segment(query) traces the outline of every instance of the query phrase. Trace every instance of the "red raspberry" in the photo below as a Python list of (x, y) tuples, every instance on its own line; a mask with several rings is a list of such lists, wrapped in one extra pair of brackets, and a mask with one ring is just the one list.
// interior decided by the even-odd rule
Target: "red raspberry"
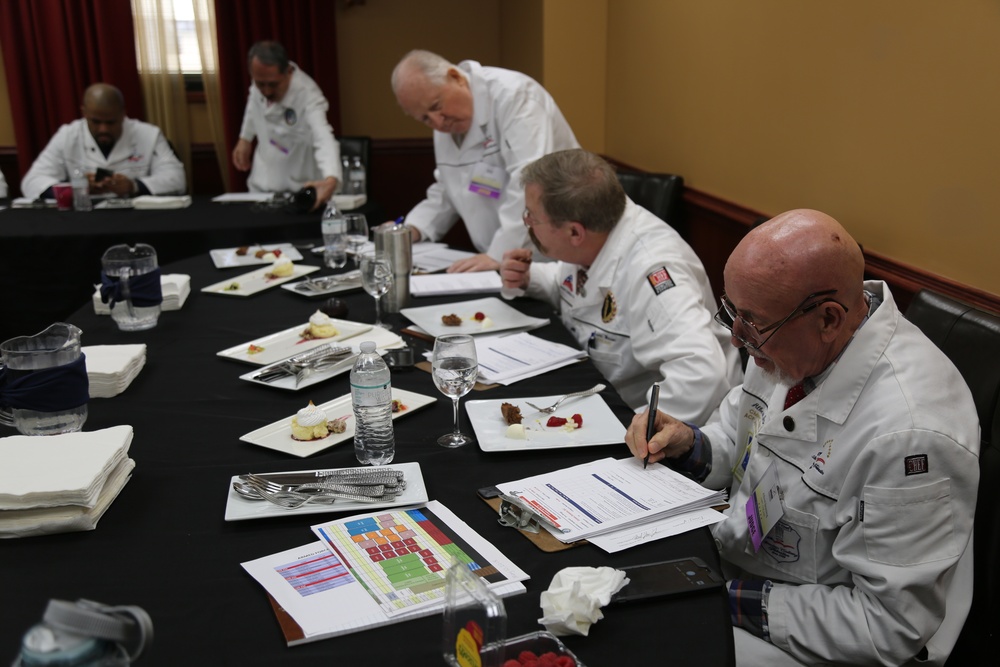
[(502, 665), (502, 667), (521, 667), (521, 663), (514, 659), (510, 659), (505, 661)]
[(552, 427), (559, 427), (564, 425), (568, 422), (565, 418), (553, 416), (548, 419), (545, 426)]
[(486, 317), (486, 315), (482, 312), (476, 312), (473, 318), (477, 321), (483, 321)]
[(275, 256), (277, 258), (281, 256), (282, 252), (283, 251), (279, 249), (275, 249), (271, 251)]
[(558, 657), (556, 661), (556, 667), (576, 667), (576, 662), (569, 656), (562, 655)]
[(583, 420), (582, 415), (578, 414), (574, 414), (571, 418), (576, 424), (577, 428), (583, 427), (582, 426)]
[(537, 655), (531, 651), (521, 651), (518, 656), (518, 661), (523, 665), (528, 662), (533, 662), (538, 660)]
[(539, 656), (539, 667), (557, 667), (557, 655), (553, 652), (547, 652)]

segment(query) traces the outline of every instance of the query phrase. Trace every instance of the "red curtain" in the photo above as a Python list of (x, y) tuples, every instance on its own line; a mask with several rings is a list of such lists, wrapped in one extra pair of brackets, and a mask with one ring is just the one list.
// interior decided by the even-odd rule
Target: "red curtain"
[[(330, 104), (328, 118), (336, 133), (340, 133), (340, 115), (335, 13), (335, 2), (331, 0), (215, 0), (218, 40), (220, 81), (224, 126), (228, 151), (235, 146), (242, 121), (250, 80), (246, 56), (253, 43), (267, 39), (276, 40), (284, 46), (290, 58), (307, 74), (315, 80)], [(246, 190), (246, 174), (235, 170), (230, 160), (230, 181), (235, 191)]]
[(141, 119), (144, 115), (137, 60), (130, 0), (0, 0), (0, 39), (8, 83), (20, 172), (25, 173), (60, 125), (78, 118), (83, 91), (96, 81), (110, 83), (123, 90), (128, 116)]

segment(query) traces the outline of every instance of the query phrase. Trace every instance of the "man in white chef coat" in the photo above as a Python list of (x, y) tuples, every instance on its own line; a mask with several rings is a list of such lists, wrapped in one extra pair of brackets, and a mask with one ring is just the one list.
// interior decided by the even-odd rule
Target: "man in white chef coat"
[(328, 101), (314, 80), (290, 61), (283, 46), (275, 41), (262, 41), (253, 45), (248, 54), (248, 65), (252, 81), (238, 141), (232, 153), (233, 164), (240, 171), (250, 171), (247, 188), (252, 192), (294, 192), (306, 187), (314, 187), (316, 191), (315, 209), (326, 203), (334, 193), (342, 174), (339, 144), (327, 119)]
[(579, 149), (551, 153), (526, 166), (521, 174), (526, 201), (522, 220), (537, 248), (554, 262), (532, 262), (532, 251), (519, 248), (506, 251), (500, 272), (505, 290), (525, 290), (528, 296), (546, 301), (558, 309), (562, 321), (597, 367), (630, 407), (637, 411), (648, 405), (650, 389), (658, 383), (660, 402), (688, 421), (705, 420), (731, 387), (743, 379), (738, 351), (729, 344), (726, 329), (712, 321), (714, 294), (700, 259), (672, 227), (627, 198), (613, 168), (599, 156)]
[(689, 425), (670, 417), (668, 404), (655, 417), (655, 435), (646, 442), (647, 414), (637, 415), (624, 438), (634, 456), (678, 469), (711, 488), (729, 488), (729, 508), (723, 521), (711, 526), (727, 578), (738, 665), (943, 665), (968, 615), (972, 594), (972, 537), (979, 473), (980, 428), (971, 392), (951, 360), (902, 315), (884, 281), (864, 281), (865, 261), (860, 247), (836, 220), (816, 210), (788, 211), (751, 230), (732, 253), (724, 270), (725, 292), (716, 318), (731, 331), (732, 344), (746, 349), (752, 358), (743, 384), (733, 389), (710, 419)]
[(27, 198), (50, 197), (53, 184), (69, 181), (78, 168), (90, 180), (90, 194), (113, 194), (121, 197), (183, 194), (186, 189), (186, 179), (183, 165), (158, 127), (126, 117), (124, 97), (118, 88), (106, 83), (97, 83), (88, 87), (84, 94), (81, 109), (83, 117), (60, 127), (21, 181), (21, 190)]
[(415, 240), (439, 240), (461, 217), (479, 254), (452, 264), (448, 271), (476, 271), (498, 269), (505, 250), (531, 247), (520, 215), (524, 207), (524, 194), (519, 172), (525, 165), (553, 151), (580, 147), (572, 131), (549, 92), (525, 74), (494, 67), (485, 67), (474, 61), (464, 61), (456, 65), (429, 51), (415, 50), (406, 55), (395, 68), (392, 77), (392, 88), (404, 113), (433, 129), (436, 164), (435, 181), (427, 191), (427, 198), (410, 211), (405, 220)]

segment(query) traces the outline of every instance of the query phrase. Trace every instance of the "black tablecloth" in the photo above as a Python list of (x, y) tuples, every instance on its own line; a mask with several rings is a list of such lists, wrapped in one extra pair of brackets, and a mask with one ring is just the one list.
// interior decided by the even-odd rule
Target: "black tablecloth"
[[(199, 293), (198, 288), (241, 272), (216, 270), (206, 253), (165, 267), (167, 271), (191, 274), (193, 292), (183, 310), (163, 313), (155, 330), (130, 334), (120, 333), (108, 316), (95, 316), (89, 303), (67, 319), (83, 329), (83, 345), (144, 342), (149, 361), (126, 392), (112, 399), (92, 399), (86, 431), (128, 423), (135, 431), (130, 453), (136, 462), (135, 474), (94, 531), (0, 542), (0, 658), (15, 655), (20, 634), (40, 618), (48, 598), (88, 598), (106, 603), (140, 605), (152, 615), (157, 639), (140, 664), (161, 665), (367, 664), (402, 659), (409, 665), (441, 665), (441, 617), (436, 615), (288, 649), (263, 590), (238, 564), (313, 541), (309, 526), (321, 520), (320, 514), (226, 523), (224, 515), (230, 477), (239, 473), (357, 465), (350, 441), (305, 460), (239, 441), (238, 436), (295, 413), (311, 399), (318, 404), (350, 392), (346, 374), (294, 393), (238, 380), (248, 367), (215, 355), (217, 351), (305, 322), (318, 302), (278, 288), (247, 298)], [(393, 385), (438, 398), (431, 406), (396, 422), (396, 462), (419, 461), (431, 499), (439, 500), (531, 575), (527, 593), (506, 599), (508, 637), (539, 630), (539, 597), (558, 570), (570, 566), (616, 566), (691, 556), (719, 565), (709, 531), (702, 529), (610, 555), (589, 544), (546, 554), (518, 533), (497, 523), (495, 513), (475, 495), (478, 488), (606, 457), (628, 455), (624, 445), (509, 453), (484, 453), (475, 445), (456, 450), (442, 449), (434, 440), (451, 427), (451, 401), (436, 392), (428, 372), (413, 369), (393, 371)], [(726, 595), (717, 591), (612, 607), (586, 637), (566, 637), (566, 643), (587, 665), (720, 665), (732, 663), (732, 639)], [(468, 398), (524, 397), (584, 389), (602, 380), (588, 361), (512, 386), (474, 392)], [(360, 291), (343, 296), (355, 321), (373, 322), (373, 299)], [(556, 319), (535, 334), (568, 343), (569, 335)], [(622, 421), (630, 419), (630, 411), (610, 388), (602, 394)], [(551, 315), (543, 304), (519, 299), (514, 305), (530, 315)]]
[[(92, 294), (94, 284), (99, 282), (101, 256), (108, 247), (122, 243), (146, 243), (153, 246), (162, 265), (214, 249), (261, 243), (277, 243), (318, 235), (321, 212), (302, 214), (281, 210), (263, 210), (248, 203), (218, 204), (206, 198), (196, 198), (190, 208), (178, 210), (97, 210), (87, 213), (50, 209), (8, 209), (0, 213), (0, 341), (19, 335), (30, 335), (69, 315)], [(384, 221), (382, 209), (376, 202), (370, 202), (355, 211), (365, 214), (372, 226)]]

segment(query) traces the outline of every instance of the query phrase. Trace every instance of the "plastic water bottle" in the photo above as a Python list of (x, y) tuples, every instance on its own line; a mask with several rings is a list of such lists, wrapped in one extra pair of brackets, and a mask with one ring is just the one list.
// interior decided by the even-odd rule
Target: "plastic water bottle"
[(324, 261), (329, 268), (341, 268), (346, 265), (347, 255), (346, 220), (337, 207), (332, 197), (328, 202), (321, 219), (321, 226), (324, 248)]
[(392, 419), (392, 400), (390, 370), (384, 361), (376, 352), (376, 344), (372, 340), (360, 344), (360, 354), (350, 374), (351, 393), (355, 420), (355, 433), (354, 442), (356, 457), (363, 464), (381, 465), (390, 463), (394, 456), (394, 433)]
[(350, 191), (349, 183), (351, 163), (349, 157), (345, 155), (341, 155), (342, 171), (342, 175), (335, 190), (335, 194), (348, 194)]
[(350, 194), (366, 194), (366, 171), (364, 166), (361, 161), (359, 156), (354, 156), (351, 163), (349, 174), (350, 190)]
[(77, 168), (73, 172), (71, 180), (71, 185), (73, 193), (73, 207), (75, 211), (88, 212), (92, 210), (92, 203), (89, 192), (89, 183), (87, 177), (81, 169)]

